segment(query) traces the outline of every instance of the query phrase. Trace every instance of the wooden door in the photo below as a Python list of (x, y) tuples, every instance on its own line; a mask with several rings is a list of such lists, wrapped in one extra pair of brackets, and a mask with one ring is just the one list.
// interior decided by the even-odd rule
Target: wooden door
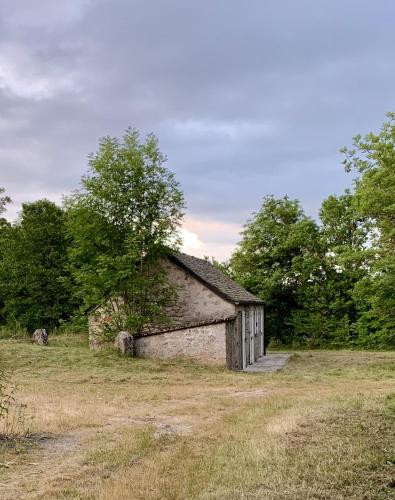
[(241, 337), (241, 341), (242, 361), (242, 369), (245, 369), (247, 366), (247, 352), (246, 345), (247, 341), (246, 332), (246, 316), (245, 309), (242, 310), (241, 332), (242, 333)]

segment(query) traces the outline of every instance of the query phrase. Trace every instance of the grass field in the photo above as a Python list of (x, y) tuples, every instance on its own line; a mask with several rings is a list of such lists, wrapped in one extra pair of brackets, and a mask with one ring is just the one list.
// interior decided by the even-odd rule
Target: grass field
[(110, 351), (91, 353), (82, 337), (57, 336), (50, 339), (50, 347), (41, 347), (11, 340), (0, 340), (0, 355), (13, 372), (13, 379), (18, 385), (17, 402), (26, 405), (25, 417), (16, 421), (16, 427), (29, 427), (28, 437), (11, 440), (0, 440), (0, 498), (87, 499), (304, 499), (395, 499), (395, 352), (309, 351), (296, 353), (284, 370), (276, 374), (230, 372), (218, 367), (203, 366), (189, 361), (164, 361), (122, 358)]

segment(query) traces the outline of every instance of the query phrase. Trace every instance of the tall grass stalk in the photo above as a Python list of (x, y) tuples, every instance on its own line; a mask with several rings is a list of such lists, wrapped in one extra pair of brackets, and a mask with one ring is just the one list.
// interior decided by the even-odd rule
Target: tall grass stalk
[(6, 370), (3, 363), (0, 358), (0, 439), (5, 439), (23, 436), (27, 434), (25, 413), (26, 409), (26, 405), (17, 403), (15, 397), (15, 393), (17, 389), (16, 385), (12, 383), (10, 372)]

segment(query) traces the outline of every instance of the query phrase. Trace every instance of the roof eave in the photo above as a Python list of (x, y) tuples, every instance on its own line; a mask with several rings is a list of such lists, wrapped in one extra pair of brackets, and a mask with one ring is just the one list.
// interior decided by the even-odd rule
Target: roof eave
[(263, 305), (267, 304), (263, 301), (261, 300), (253, 300), (249, 301), (239, 301), (233, 303), (236, 305)]

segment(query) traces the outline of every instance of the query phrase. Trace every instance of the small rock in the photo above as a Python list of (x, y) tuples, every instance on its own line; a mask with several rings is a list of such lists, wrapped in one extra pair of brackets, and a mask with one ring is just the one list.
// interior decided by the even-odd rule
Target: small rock
[(122, 331), (120, 332), (119, 332), (115, 340), (115, 344), (114, 345), (116, 349), (120, 351), (123, 355), (129, 356), (133, 356), (134, 354), (134, 339), (132, 335), (128, 332), (126, 331)]
[(33, 342), (39, 345), (48, 345), (48, 335), (45, 329), (36, 329), (33, 334), (32, 339)]

